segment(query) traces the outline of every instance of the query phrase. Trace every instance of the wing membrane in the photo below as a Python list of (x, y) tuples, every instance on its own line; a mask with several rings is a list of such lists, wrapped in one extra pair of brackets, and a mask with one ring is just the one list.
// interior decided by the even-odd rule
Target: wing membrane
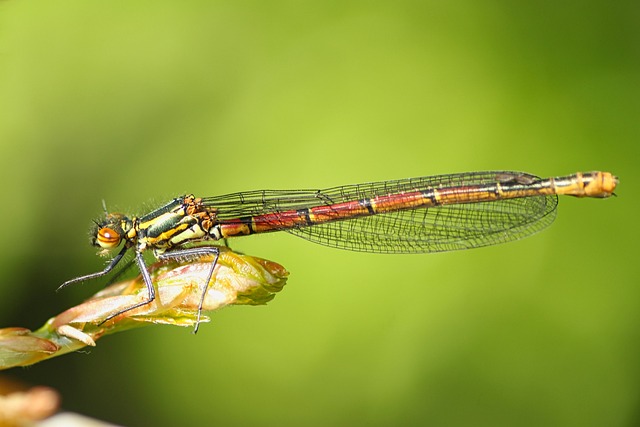
[[(332, 247), (358, 251), (384, 253), (417, 253), (446, 251), (473, 248), (516, 240), (540, 231), (553, 221), (557, 204), (557, 196), (549, 195), (508, 199), (486, 202), (448, 205), (398, 211), (292, 228), (283, 226), (283, 230), (313, 242)], [(323, 190), (264, 190), (238, 193), (202, 199), (204, 204), (215, 209), (217, 218), (221, 223), (243, 217), (254, 217), (266, 214), (294, 211), (393, 194), (443, 188), (505, 182), (516, 179), (520, 182), (530, 182), (540, 178), (518, 172), (491, 171), (485, 172), (445, 175), (335, 187)]]

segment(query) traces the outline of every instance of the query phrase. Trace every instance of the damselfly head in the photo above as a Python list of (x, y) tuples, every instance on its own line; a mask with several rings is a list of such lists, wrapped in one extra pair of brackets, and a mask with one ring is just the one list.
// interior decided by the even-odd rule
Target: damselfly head
[(123, 227), (130, 222), (124, 215), (116, 213), (110, 213), (112, 214), (107, 214), (104, 220), (99, 222), (95, 220), (95, 226), (92, 232), (92, 244), (103, 249), (101, 252), (107, 253), (109, 250), (119, 246), (125, 235), (125, 231)]

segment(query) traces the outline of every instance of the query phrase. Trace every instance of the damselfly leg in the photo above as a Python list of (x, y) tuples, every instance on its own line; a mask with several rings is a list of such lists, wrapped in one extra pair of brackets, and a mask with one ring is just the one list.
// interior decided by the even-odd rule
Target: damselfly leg
[(108, 264), (105, 269), (99, 272), (86, 275), (74, 278), (67, 281), (60, 285), (55, 291), (59, 291), (64, 288), (72, 284), (89, 280), (95, 279), (106, 275), (110, 273), (121, 260), (129, 249), (126, 245)]
[[(197, 333), (201, 319), (201, 314), (207, 291), (213, 275), (219, 256), (220, 251), (218, 247), (214, 246), (203, 246), (199, 247), (187, 248), (162, 253), (157, 255), (158, 260), (183, 259), (190, 260), (208, 255), (214, 257), (211, 266), (201, 290), (197, 316), (193, 333)], [(127, 312), (152, 303), (156, 297), (155, 287), (153, 284), (150, 273), (141, 253), (137, 251), (134, 259), (140, 271), (147, 290), (148, 298), (145, 300), (111, 314), (100, 323), (103, 323)]]
[(202, 311), (208, 288), (211, 282), (215, 268), (216, 267), (220, 252), (219, 248), (215, 246), (200, 246), (179, 250), (175, 250), (158, 255), (158, 259), (162, 260), (173, 259), (191, 259), (209, 255), (214, 257), (208, 274), (201, 290), (196, 321), (193, 333), (197, 333), (199, 326)]

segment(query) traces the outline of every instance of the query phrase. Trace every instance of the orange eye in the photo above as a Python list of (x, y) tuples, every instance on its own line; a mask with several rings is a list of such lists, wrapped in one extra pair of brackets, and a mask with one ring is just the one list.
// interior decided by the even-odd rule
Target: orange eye
[(118, 246), (122, 238), (120, 234), (114, 230), (108, 227), (104, 227), (99, 229), (96, 237), (96, 241), (101, 248), (109, 249)]

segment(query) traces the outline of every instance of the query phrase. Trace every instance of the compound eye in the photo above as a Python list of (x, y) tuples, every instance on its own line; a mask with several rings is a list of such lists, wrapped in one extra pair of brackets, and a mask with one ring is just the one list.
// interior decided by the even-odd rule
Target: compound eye
[(107, 249), (113, 248), (119, 245), (122, 237), (119, 233), (112, 229), (107, 227), (99, 228), (96, 238), (96, 243), (101, 247)]

